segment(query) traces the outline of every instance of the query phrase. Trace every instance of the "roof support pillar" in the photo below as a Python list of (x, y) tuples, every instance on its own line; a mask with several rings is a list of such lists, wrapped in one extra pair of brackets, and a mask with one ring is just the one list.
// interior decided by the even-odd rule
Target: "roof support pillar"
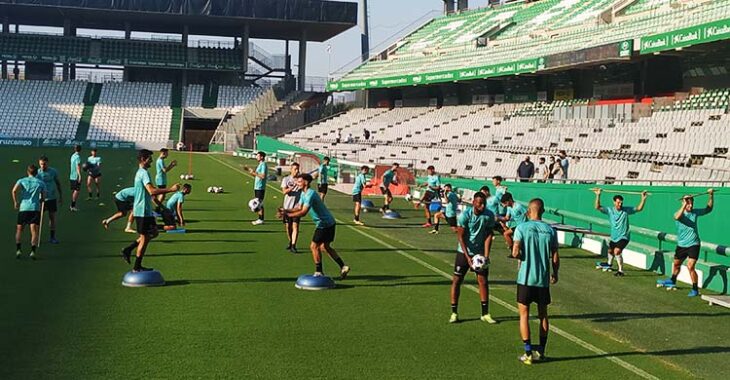
[(299, 54), (298, 65), (299, 63), (298, 72), (298, 87), (299, 91), (304, 91), (306, 84), (306, 71), (307, 49), (307, 33), (305, 28), (300, 36), (299, 47)]
[[(3, 59), (0, 63), (1, 69), (0, 68), (1, 74), (0, 78), (4, 80), (8, 79), (8, 62), (4, 60)], [(10, 33), (10, 25), (8, 16), (5, 16), (2, 21), (3, 33), (6, 34)]]
[(245, 78), (245, 74), (248, 70), (248, 64), (250, 52), (250, 45), (249, 41), (250, 37), (250, 28), (249, 24), (245, 24), (243, 30), (241, 38), (241, 57), (242, 61), (241, 62), (242, 72)]

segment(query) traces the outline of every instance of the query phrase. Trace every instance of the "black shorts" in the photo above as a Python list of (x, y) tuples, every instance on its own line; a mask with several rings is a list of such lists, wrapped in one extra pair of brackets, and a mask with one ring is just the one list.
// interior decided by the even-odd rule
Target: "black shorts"
[(93, 178), (91, 179), (96, 179), (102, 177), (102, 173), (89, 173), (89, 177)]
[(283, 224), (291, 224), (295, 223), (299, 224), (301, 221), (301, 217), (290, 217), (285, 213), (282, 218)]
[(362, 193), (357, 193), (359, 194), (354, 194), (352, 195), (352, 199), (354, 203), (361, 203), (362, 201)]
[(125, 213), (132, 210), (133, 206), (134, 205), (130, 202), (121, 201), (115, 198), (115, 203), (118, 211), (124, 213)]
[(501, 235), (504, 234), (505, 230), (501, 223), (500, 222), (496, 222), (494, 225), (493, 230)]
[(166, 184), (159, 184), (155, 186), (160, 189), (164, 189), (168, 187), (167, 186)]
[(389, 197), (392, 197), (392, 194), (389, 188), (384, 187), (380, 187), (381, 192), (384, 196), (385, 195)]
[(22, 211), (18, 213), (17, 220), (17, 225), (36, 225), (40, 224), (41, 219), (41, 215), (40, 211)]
[(263, 203), (265, 196), (265, 190), (254, 190), (255, 198), (260, 199), (258, 200), (262, 202), (262, 206), (263, 208)]
[(629, 240), (625, 239), (622, 239), (616, 242), (610, 241), (609, 244), (609, 250), (613, 251), (615, 248), (619, 248), (623, 251), (629, 243)]
[(169, 209), (163, 209), (161, 215), (165, 226), (176, 226), (176, 219), (174, 213)]
[(695, 260), (698, 260), (700, 253), (700, 246), (698, 245), (688, 247), (677, 247), (675, 251), (675, 259), (683, 261), (688, 258)]
[(447, 217), (445, 218), (447, 222), (450, 227), (457, 227), (457, 218), (455, 217)]
[(81, 182), (77, 180), (70, 180), (70, 190), (73, 191), (80, 191), (81, 187)]
[(517, 302), (520, 304), (529, 306), (531, 303), (535, 303), (539, 305), (547, 305), (551, 304), (551, 297), (549, 287), (541, 287), (529, 286), (518, 284), (517, 287)]
[(330, 243), (334, 241), (335, 237), (335, 233), (336, 225), (331, 226), (326, 228), (317, 228), (314, 233), (312, 240), (312, 242), (319, 244), (326, 243)]
[(422, 201), (425, 203), (430, 201), (435, 198), (437, 198), (437, 194), (438, 195), (434, 190), (429, 189), (427, 190), (426, 190), (422, 198)]
[(54, 213), (58, 211), (57, 201), (58, 200), (55, 199), (51, 200), (46, 200), (44, 203), (44, 211), (47, 212)]
[(488, 277), (489, 272), (488, 268), (484, 270), (478, 271), (474, 271), (469, 265), (468, 261), (463, 253), (457, 252), (456, 254), (454, 268), (454, 275), (461, 277), (464, 277), (470, 271), (474, 272), (478, 275), (484, 275)]
[(322, 194), (327, 194), (328, 190), (328, 184), (320, 184), (318, 187), (318, 192)]
[(153, 235), (157, 233), (157, 226), (156, 221), (154, 217), (135, 217), (136, 227), (137, 232), (142, 235)]

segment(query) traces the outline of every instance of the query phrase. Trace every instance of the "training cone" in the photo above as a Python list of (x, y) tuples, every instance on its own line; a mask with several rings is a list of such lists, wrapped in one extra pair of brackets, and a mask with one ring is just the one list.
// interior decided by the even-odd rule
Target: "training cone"
[(383, 218), (386, 219), (400, 219), (401, 217), (401, 215), (397, 212), (392, 210), (388, 210), (383, 214)]
[(302, 290), (325, 290), (334, 288), (336, 285), (333, 279), (329, 277), (325, 276), (302, 275), (298, 277), (298, 278), (295, 284), (295, 287)]
[(174, 229), (166, 229), (166, 233), (171, 234), (184, 234), (186, 233), (186, 229), (182, 228), (178, 228)]
[(363, 200), (361, 203), (362, 207), (370, 209), (374, 209), (375, 207), (374, 203), (370, 200)]
[(122, 285), (128, 287), (149, 287), (162, 286), (166, 284), (164, 278), (160, 272), (156, 270), (150, 270), (152, 271), (135, 272), (131, 271), (126, 273), (123, 278)]

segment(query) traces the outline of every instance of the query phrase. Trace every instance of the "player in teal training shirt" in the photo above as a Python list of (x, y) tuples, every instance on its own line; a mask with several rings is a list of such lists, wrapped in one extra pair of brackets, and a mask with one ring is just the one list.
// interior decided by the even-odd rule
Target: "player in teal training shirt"
[(369, 166), (362, 166), (360, 169), (360, 173), (356, 176), (354, 184), (352, 191), (352, 198), (354, 205), (354, 224), (361, 226), (365, 224), (360, 220), (362, 206), (362, 191), (367, 187), (371, 186), (368, 182), (366, 177), (369, 172)]
[(74, 212), (78, 211), (76, 205), (77, 201), (80, 191), (81, 187), (82, 175), (81, 176), (82, 169), (80, 153), (82, 149), (80, 145), (76, 145), (74, 148), (74, 152), (71, 156), (70, 161), (70, 172), (69, 176), (71, 196), (71, 200), (70, 211)]
[(104, 219), (101, 223), (106, 230), (112, 222), (123, 217), (129, 213), (126, 227), (124, 231), (128, 233), (136, 233), (136, 230), (132, 228), (132, 223), (134, 219), (133, 213), (130, 212), (133, 208), (135, 193), (135, 187), (129, 187), (121, 190), (114, 195), (114, 200), (117, 212), (108, 218)]
[(58, 244), (59, 242), (56, 237), (57, 225), (56, 218), (58, 206), (62, 205), (62, 191), (60, 182), (58, 177), (58, 173), (56, 169), (49, 166), (49, 159), (45, 156), (41, 156), (39, 159), (39, 166), (37, 178), (44, 182), (46, 190), (46, 195), (44, 205), (44, 212), (48, 214), (49, 218), (49, 222), (50, 238), (49, 243), (54, 244)]
[(382, 177), (382, 182), (380, 188), (381, 192), (384, 196), (384, 205), (380, 210), (382, 214), (388, 211), (393, 200), (392, 194), (390, 189), (390, 185), (398, 185), (396, 177), (399, 166), (399, 163), (394, 163), (391, 168), (384, 173)]
[(505, 192), (501, 197), (501, 204), (506, 211), (505, 216), (497, 216), (498, 219), (503, 225), (504, 232), (503, 233), (507, 247), (510, 252), (512, 251), (514, 230), (521, 224), (527, 221), (527, 208), (523, 205), (515, 201), (511, 193)]
[[(168, 181), (167, 175), (171, 170), (177, 166), (177, 160), (172, 160), (169, 165), (165, 165), (165, 160), (169, 155), (169, 150), (166, 148), (162, 148), (156, 161), (156, 168), (155, 183), (157, 188), (166, 188)], [(161, 204), (164, 201), (165, 195), (163, 194), (156, 197)]]
[(323, 276), (324, 274), (321, 258), (323, 251), (327, 253), (340, 267), (340, 278), (344, 280), (350, 272), (350, 268), (346, 265), (335, 249), (331, 245), (335, 238), (336, 221), (315, 191), (310, 188), (313, 179), (311, 175), (307, 174), (300, 174), (297, 178), (297, 185), (301, 190), (301, 195), (298, 206), (293, 210), (284, 210), (283, 207), (278, 210), (278, 218), (301, 218), (309, 213), (316, 227), (310, 246), (315, 266), (314, 276)]
[(258, 214), (258, 219), (252, 222), (253, 225), (260, 225), (264, 224), (265, 213), (264, 206), (265, 194), (268, 170), (265, 160), (266, 156), (266, 152), (259, 151), (256, 156), (258, 163), (255, 170), (248, 168), (248, 172), (255, 177), (254, 186), (254, 196), (259, 200), (261, 205)]
[(101, 179), (102, 175), (101, 169), (102, 163), (102, 158), (98, 156), (98, 152), (96, 148), (91, 150), (91, 154), (87, 159), (88, 170), (87, 183), (88, 196), (87, 200), (92, 200), (92, 184), (94, 184), (96, 189), (96, 197), (98, 201), (100, 198)]
[(642, 192), (640, 204), (636, 207), (628, 207), (624, 206), (624, 198), (620, 195), (613, 196), (613, 207), (602, 207), (600, 200), (602, 190), (599, 188), (593, 190), (596, 194), (595, 205), (596, 210), (604, 214), (608, 215), (611, 228), (610, 241), (607, 255), (608, 259), (606, 263), (601, 263), (597, 266), (606, 271), (611, 271), (614, 257), (618, 265), (618, 270), (614, 276), (620, 277), (624, 277), (622, 252), (626, 248), (630, 241), (630, 235), (629, 216), (640, 212), (644, 209), (648, 194), (646, 191)]
[(425, 212), (426, 223), (421, 226), (427, 228), (432, 227), (432, 215), (430, 205), (432, 201), (439, 202), (441, 195), (441, 184), (440, 177), (436, 172), (435, 167), (431, 165), (427, 167), (427, 181), (420, 187), (425, 187), (424, 193), (416, 207), (418, 208), (423, 204), (425, 204), (424, 210)]
[(433, 234), (439, 234), (440, 220), (443, 219), (447, 222), (450, 228), (455, 232), (457, 231), (457, 213), (460, 200), (459, 196), (454, 192), (451, 184), (444, 184), (444, 195), (447, 202), (445, 208), (442, 210), (437, 212), (433, 217), (435, 222), (433, 230), (428, 233)]
[[(481, 303), (481, 320), (490, 324), (498, 323), (489, 315), (489, 305), (488, 301), (489, 293), (488, 277), (489, 273), (489, 261), (492, 239), (492, 233), (495, 220), (494, 214), (485, 208), (485, 199), (482, 194), (476, 193), (472, 202), (472, 206), (467, 208), (458, 216), (457, 229), (456, 233), (458, 242), (451, 288), (451, 316), (448, 322), (453, 323), (458, 322), (458, 305), (460, 293), (460, 289), (466, 275), (470, 270), (476, 273)], [(478, 254), (485, 258), (486, 264), (478, 270), (474, 268), (473, 259)]]
[(31, 237), (31, 250), (30, 255), (31, 259), (36, 259), (36, 251), (39, 240), (39, 228), (41, 220), (41, 204), (45, 201), (46, 188), (44, 182), (37, 178), (38, 170), (34, 164), (27, 167), (27, 176), (16, 181), (12, 191), (12, 196), (15, 208), (18, 212), (16, 230), (16, 258), (19, 259), (22, 254), (22, 249), (21, 242), (23, 230), (26, 225), (30, 225)]
[(165, 224), (165, 229), (169, 230), (177, 228), (177, 225), (184, 227), (186, 223), (183, 212), (183, 205), (185, 201), (185, 197), (191, 193), (193, 187), (189, 184), (184, 184), (180, 190), (174, 193), (166, 203), (162, 212), (162, 216)]
[(690, 196), (684, 196), (680, 207), (674, 215), (675, 222), (677, 229), (677, 242), (673, 264), (672, 277), (662, 282), (661, 285), (668, 286), (675, 286), (682, 264), (686, 261), (692, 283), (692, 288), (687, 296), (691, 297), (695, 297), (699, 295), (698, 282), (698, 277), (695, 267), (700, 254), (701, 242), (698, 230), (698, 218), (712, 212), (714, 207), (714, 189), (708, 189), (707, 193), (709, 197), (706, 207), (702, 209), (694, 209), (694, 197)]
[[(528, 221), (517, 226), (514, 234), (513, 257), (519, 260), (519, 266), (517, 280), (517, 297), (520, 320), (519, 329), (524, 346), (525, 354), (519, 358), (525, 364), (532, 364), (533, 359), (538, 360), (544, 360), (549, 328), (548, 313), (548, 306), (551, 302), (549, 285), (557, 283), (560, 264), (559, 259), (557, 233), (550, 225), (541, 220), (545, 210), (543, 202), (540, 198), (531, 200), (528, 206)], [(530, 306), (533, 302), (537, 304), (540, 326), (539, 330), (540, 344), (533, 350), (531, 342), (529, 315)]]
[(328, 185), (330, 165), (330, 157), (324, 157), (321, 164), (318, 169), (317, 173), (316, 173), (319, 180), (318, 192), (322, 201), (324, 202), (326, 196), (328, 191)]

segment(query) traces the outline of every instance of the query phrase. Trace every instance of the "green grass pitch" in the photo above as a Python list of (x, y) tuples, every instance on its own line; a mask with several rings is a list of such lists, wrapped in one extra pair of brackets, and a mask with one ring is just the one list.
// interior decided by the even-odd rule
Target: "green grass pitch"
[[(194, 155), (193, 192), (185, 204), (189, 233), (182, 235), (163, 235), (152, 243), (145, 264), (161, 270), (169, 284), (159, 288), (132, 289), (121, 286), (121, 278), (129, 268), (117, 254), (134, 236), (123, 232), (123, 220), (104, 231), (99, 220), (114, 213), (111, 192), (130, 185), (135, 168), (134, 151), (100, 151), (104, 161), (104, 207), (81, 199), (78, 213), (70, 213), (67, 175), (69, 151), (5, 148), (0, 151), (6, 200), (0, 219), (5, 254), (0, 255), (0, 379), (171, 378), (366, 378), (383, 379), (488, 378), (551, 379), (598, 378), (714, 378), (730, 371), (729, 312), (686, 297), (686, 288), (673, 293), (655, 289), (656, 274), (630, 269), (622, 280), (593, 269), (595, 257), (579, 250), (563, 248), (560, 283), (553, 287), (552, 330), (548, 346), (550, 361), (527, 367), (516, 361), (522, 350), (515, 307), (515, 262), (509, 259), (502, 240), (496, 241), (491, 270), (492, 315), (502, 323), (490, 326), (479, 321), (479, 301), (473, 287), (462, 292), (459, 324), (449, 325), (449, 288), (456, 238), (446, 229), (436, 237), (419, 228), (423, 215), (400, 200), (394, 205), (406, 218), (396, 221), (380, 219), (379, 214), (365, 214), (366, 227), (351, 227), (351, 203), (348, 195), (332, 194), (326, 201), (339, 221), (335, 246), (352, 269), (351, 277), (329, 292), (308, 292), (294, 289), (295, 277), (314, 270), (307, 248), (313, 227), (307, 217), (299, 245), (301, 255), (285, 253), (286, 239), (273, 211), (281, 201), (281, 194), (270, 187), (267, 193), (267, 224), (255, 228), (250, 223), (254, 216), (245, 206), (252, 195), (252, 178), (241, 173), (242, 159), (220, 155)], [(41, 153), (46, 153), (61, 174), (65, 202), (59, 217), (58, 247), (45, 244), (49, 231), (45, 228), (39, 261), (15, 260), (13, 238), (15, 215), (9, 196), (12, 184)], [(187, 155), (174, 155), (182, 164), (170, 177), (175, 178), (187, 167)], [(204, 190), (210, 185), (224, 186), (226, 194), (209, 194)], [(325, 272), (336, 274), (336, 264), (325, 258)]]

